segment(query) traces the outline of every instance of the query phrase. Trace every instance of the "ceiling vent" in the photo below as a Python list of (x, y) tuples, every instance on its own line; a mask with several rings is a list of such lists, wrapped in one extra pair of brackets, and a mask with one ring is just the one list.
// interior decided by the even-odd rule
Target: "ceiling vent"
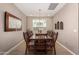
[(49, 6), (48, 10), (55, 10), (56, 6), (57, 8), (58, 3), (51, 3)]

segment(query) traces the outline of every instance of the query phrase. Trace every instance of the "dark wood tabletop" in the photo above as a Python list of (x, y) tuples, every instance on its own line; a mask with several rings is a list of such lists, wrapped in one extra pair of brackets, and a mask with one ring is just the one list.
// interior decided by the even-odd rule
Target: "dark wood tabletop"
[(49, 40), (53, 38), (47, 35), (46, 36), (44, 35), (34, 35), (32, 36), (28, 39), (33, 40), (42, 39), (47, 40), (45, 39), (49, 39)]

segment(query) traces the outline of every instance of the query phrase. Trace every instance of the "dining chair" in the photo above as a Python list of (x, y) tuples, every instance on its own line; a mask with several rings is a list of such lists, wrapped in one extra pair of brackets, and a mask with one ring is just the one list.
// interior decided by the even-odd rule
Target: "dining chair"
[(33, 34), (33, 32), (29, 30), (30, 31), (27, 31), (28, 38), (29, 36), (30, 38)]
[(27, 43), (28, 43), (27, 39), (28, 39), (26, 34), (28, 33), (24, 32), (23, 31), (23, 35), (26, 45), (25, 54), (27, 54), (27, 45), (28, 47)]
[(52, 34), (52, 40), (47, 41), (46, 45), (47, 47), (46, 51), (47, 49), (47, 53), (49, 51), (51, 51), (51, 54), (53, 51), (55, 56), (56, 54), (56, 50), (55, 45), (58, 35), (58, 31), (56, 34), (55, 32), (53, 36)]
[(53, 34), (54, 36), (54, 32), (52, 31), (47, 31), (47, 35), (51, 37), (52, 37)]
[(23, 32), (23, 36), (26, 43), (26, 47), (25, 54), (27, 54), (31, 51), (34, 51), (34, 41), (30, 41), (29, 38), (31, 37), (29, 37), (27, 32)]
[(46, 47), (44, 46), (46, 46), (45, 41), (44, 39), (39, 39), (35, 41), (35, 54), (42, 54), (40, 55), (45, 54), (46, 50), (45, 52)]
[(54, 53), (56, 56), (56, 49), (55, 45), (58, 37), (58, 33), (59, 32), (55, 33), (53, 37), (54, 41)]

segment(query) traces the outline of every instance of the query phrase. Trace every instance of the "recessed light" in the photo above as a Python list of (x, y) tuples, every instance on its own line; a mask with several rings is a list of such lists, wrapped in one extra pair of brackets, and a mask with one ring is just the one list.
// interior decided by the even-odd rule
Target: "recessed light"
[(55, 10), (56, 6), (57, 8), (58, 3), (51, 3), (48, 9), (49, 10)]

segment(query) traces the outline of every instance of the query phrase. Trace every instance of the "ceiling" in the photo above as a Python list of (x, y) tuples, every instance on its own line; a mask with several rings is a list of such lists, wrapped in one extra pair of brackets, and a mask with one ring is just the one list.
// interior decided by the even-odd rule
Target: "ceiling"
[[(52, 16), (62, 8), (65, 4), (66, 3), (60, 3), (56, 5), (56, 3), (51, 3), (53, 4), (49, 3), (15, 3), (14, 5), (19, 9), (27, 16)], [(56, 7), (55, 8), (51, 10), (50, 7), (50, 6), (52, 7)], [(40, 12), (39, 10), (40, 8)]]

